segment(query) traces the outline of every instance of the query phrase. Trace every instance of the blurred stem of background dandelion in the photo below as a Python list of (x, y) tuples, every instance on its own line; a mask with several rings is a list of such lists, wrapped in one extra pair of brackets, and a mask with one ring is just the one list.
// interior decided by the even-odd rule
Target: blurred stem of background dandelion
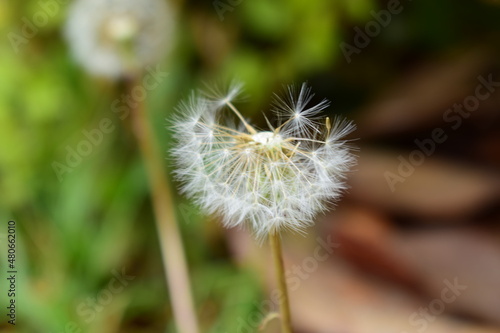
[[(66, 34), (76, 60), (92, 74), (126, 83), (126, 96), (134, 96), (133, 89), (140, 86), (143, 81), (142, 68), (149, 65), (157, 64), (164, 56), (171, 43), (171, 36), (173, 16), (172, 11), (163, 0), (124, 1), (110, 2), (99, 0), (80, 0), (74, 2), (67, 21)], [(149, 119), (144, 96), (131, 103), (131, 118), (133, 131), (137, 139), (139, 148), (144, 161), (151, 192), (153, 206), (167, 286), (169, 290), (177, 331), (181, 333), (199, 333), (198, 324), (191, 291), (187, 264), (181, 234), (177, 224), (169, 182), (166, 176), (166, 169), (161, 157), (154, 132)]]
[[(159, 150), (144, 102), (138, 102), (136, 107), (132, 110), (132, 126), (138, 142), (148, 175), (157, 227), (162, 254), (164, 268), (177, 327), (180, 333), (199, 333), (190, 286), (190, 282), (182, 239), (175, 216), (169, 181), (166, 176), (164, 164), (158, 154)], [(134, 87), (138, 85), (140, 76), (128, 81), (128, 89), (130, 93)]]

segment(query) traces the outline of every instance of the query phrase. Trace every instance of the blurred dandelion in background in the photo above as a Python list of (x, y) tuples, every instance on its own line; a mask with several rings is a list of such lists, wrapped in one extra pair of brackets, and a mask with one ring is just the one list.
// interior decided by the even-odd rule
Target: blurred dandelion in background
[(94, 75), (115, 78), (128, 75), (135, 72), (148, 65), (153, 65), (162, 59), (171, 47), (174, 24), (174, 16), (172, 8), (163, 0), (144, 0), (140, 1), (126, 0), (76, 0), (70, 8), (65, 29), (65, 36), (69, 43), (74, 57), (84, 68)]
[(187, 261), (185, 256), (182, 237), (174, 211), (174, 206), (162, 156), (158, 146), (155, 132), (150, 120), (145, 96), (138, 97), (133, 91), (137, 88), (143, 88), (143, 68), (160, 61), (172, 43), (173, 19), (173, 10), (162, 0), (77, 0), (70, 9), (66, 27), (66, 36), (75, 58), (89, 73), (115, 80), (124, 84), (125, 94), (131, 101), (126, 103), (130, 108), (130, 119), (139, 150), (142, 156), (148, 179), (152, 204), (162, 256), (165, 280), (168, 289), (177, 331), (185, 333), (198, 333), (199, 329), (190, 284)]

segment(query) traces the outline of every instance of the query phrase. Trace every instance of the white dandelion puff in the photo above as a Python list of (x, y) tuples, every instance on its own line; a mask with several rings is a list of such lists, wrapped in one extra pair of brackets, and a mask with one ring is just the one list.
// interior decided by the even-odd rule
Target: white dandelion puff
[[(191, 96), (189, 100), (180, 104), (177, 115), (173, 122), (176, 144), (172, 151), (177, 164), (176, 175), (182, 184), (182, 191), (209, 213), (222, 215), (225, 227), (249, 225), (259, 239), (270, 233), (276, 233), (286, 229), (301, 232), (312, 223), (317, 213), (327, 210), (327, 203), (336, 201), (344, 190), (346, 173), (356, 161), (348, 145), (342, 138), (354, 130), (355, 126), (351, 122), (334, 119), (333, 124), (329, 118), (320, 119), (318, 115), (329, 103), (325, 100), (315, 105), (310, 105), (312, 96), (310, 89), (304, 83), (298, 91), (290, 87), (285, 98), (277, 97), (273, 110), (278, 116), (278, 125), (272, 126), (268, 121), (269, 129), (261, 131), (246, 121), (230, 100), (237, 94), (232, 88), (226, 98), (212, 99), (202, 94)], [(228, 120), (224, 113), (231, 113), (240, 124)]]
[(156, 64), (166, 53), (172, 43), (173, 19), (173, 11), (164, 0), (76, 0), (70, 7), (65, 29), (65, 36), (71, 48), (72, 53), (76, 61), (92, 74), (112, 78), (117, 78), (128, 75), (148, 65)]
[(274, 106), (273, 110), (280, 120), (284, 118), (288, 121), (283, 127), (282, 131), (286, 132), (290, 135), (301, 134), (314, 134), (314, 132), (319, 133), (318, 124), (318, 114), (329, 106), (329, 101), (325, 99), (315, 105), (309, 105), (314, 95), (306, 84), (302, 84), (300, 89), (293, 85), (288, 87), (287, 92), (284, 97), (275, 94)]
[(207, 84), (206, 86), (207, 90), (199, 92), (209, 100), (220, 105), (218, 106), (223, 106), (230, 102), (240, 101), (243, 85), (239, 82), (232, 80), (227, 86), (211, 85)]

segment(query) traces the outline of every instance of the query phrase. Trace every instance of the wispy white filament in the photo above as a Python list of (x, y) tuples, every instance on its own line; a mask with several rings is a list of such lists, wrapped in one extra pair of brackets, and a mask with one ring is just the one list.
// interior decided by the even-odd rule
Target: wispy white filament
[(178, 115), (174, 122), (176, 145), (172, 151), (177, 163), (176, 175), (182, 183), (182, 190), (208, 212), (222, 215), (225, 226), (229, 227), (249, 224), (259, 239), (271, 232), (279, 232), (286, 229), (302, 232), (307, 226), (311, 225), (316, 214), (325, 210), (328, 202), (336, 201), (345, 187), (344, 180), (345, 174), (354, 163), (354, 158), (342, 137), (353, 131), (355, 127), (352, 123), (335, 119), (332, 124), (328, 118), (320, 119), (317, 114), (328, 106), (328, 101), (323, 101), (316, 105), (310, 105), (312, 95), (310, 89), (304, 84), (298, 89), (289, 86), (286, 98), (276, 97), (273, 110), (277, 114), (278, 123), (263, 131), (258, 130), (244, 119), (232, 103), (237, 94), (237, 89), (233, 87), (226, 96), (216, 99), (195, 95), (180, 105)]

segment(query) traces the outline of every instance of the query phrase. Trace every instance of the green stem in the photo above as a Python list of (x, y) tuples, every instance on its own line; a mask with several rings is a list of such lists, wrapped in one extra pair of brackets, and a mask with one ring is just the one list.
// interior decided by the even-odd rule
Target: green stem
[(276, 232), (269, 232), (269, 238), (270, 244), (273, 254), (274, 264), (276, 272), (277, 281), (278, 287), (280, 291), (280, 306), (281, 328), (281, 333), (292, 333), (291, 322), (291, 316), (288, 293), (287, 288), (284, 268), (280, 235)]
[[(131, 111), (133, 129), (136, 136), (145, 165), (148, 177), (162, 257), (166, 283), (170, 294), (174, 317), (178, 332), (183, 333), (199, 333), (198, 325), (194, 308), (186, 259), (181, 235), (174, 211), (173, 199), (171, 194), (169, 180), (165, 173), (166, 169), (160, 156), (153, 129), (150, 123), (144, 102), (138, 102), (136, 107)], [(130, 80), (128, 94), (132, 93), (132, 88), (139, 84), (139, 80)]]

